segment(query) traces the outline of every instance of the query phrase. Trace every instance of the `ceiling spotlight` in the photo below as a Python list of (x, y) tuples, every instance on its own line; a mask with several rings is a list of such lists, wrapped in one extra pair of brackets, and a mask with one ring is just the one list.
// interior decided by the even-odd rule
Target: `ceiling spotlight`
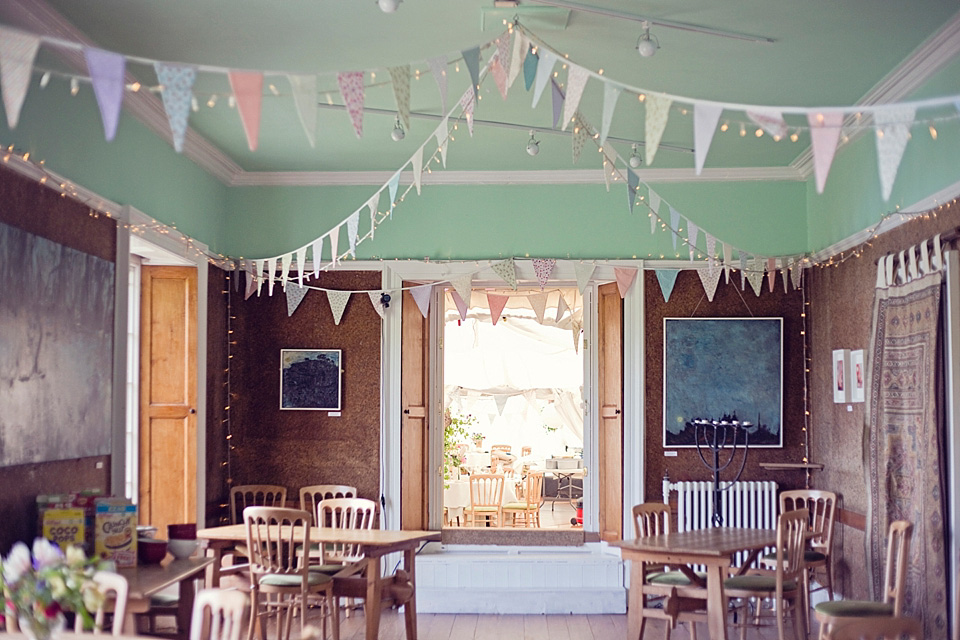
[(394, 128), (391, 133), (391, 137), (393, 141), (398, 142), (404, 139), (405, 135), (405, 132), (401, 124), (398, 116), (397, 116)]
[(385, 13), (394, 13), (397, 9), (399, 5), (402, 0), (377, 0), (377, 3), (380, 9)]
[(642, 164), (642, 158), (638, 152), (638, 144), (633, 142), (632, 147), (632, 153), (628, 160), (629, 165), (633, 168), (639, 168)]
[(531, 156), (536, 156), (539, 152), (539, 142), (535, 139), (533, 129), (530, 132), (530, 138), (527, 144), (526, 148), (526, 152)]
[(643, 32), (637, 42), (636, 49), (642, 57), (652, 57), (660, 47), (658, 39), (650, 34), (650, 23), (647, 21), (641, 21)]

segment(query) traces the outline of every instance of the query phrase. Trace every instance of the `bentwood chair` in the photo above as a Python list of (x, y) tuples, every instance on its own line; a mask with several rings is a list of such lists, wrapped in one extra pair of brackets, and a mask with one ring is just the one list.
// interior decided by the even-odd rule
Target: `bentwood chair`
[(909, 521), (899, 520), (890, 523), (888, 530), (887, 551), (884, 577), (883, 602), (846, 600), (822, 602), (817, 604), (814, 609), (816, 618), (820, 623), (820, 640), (827, 639), (833, 627), (846, 622), (856, 621), (867, 618), (882, 618), (886, 619), (902, 617), (907, 564), (907, 558), (913, 526)]
[[(298, 610), (301, 624), (300, 637), (304, 635), (307, 596), (323, 594), (326, 612), (331, 618), (334, 640), (339, 640), (339, 616), (334, 604), (332, 578), (324, 573), (309, 570), (308, 562), (309, 558), (310, 530), (314, 520), (309, 513), (301, 510), (269, 507), (247, 507), (244, 511), (247, 546), (250, 553), (250, 572), (251, 610), (248, 640), (252, 639), (255, 625), (259, 625), (261, 640), (266, 640), (266, 616), (277, 614), (278, 640), (290, 639), (291, 621)], [(326, 617), (324, 616), (323, 635), (326, 636)], [(263, 595), (268, 599), (260, 602)]]
[[(113, 613), (113, 622), (112, 635), (119, 636), (123, 634), (128, 601), (129, 587), (127, 579), (118, 573), (100, 570), (91, 577), (104, 597), (102, 601), (94, 614), (94, 622), (93, 633), (103, 635), (106, 613)], [(77, 615), (75, 619), (75, 633), (84, 632), (82, 616)]]
[(478, 520), (491, 526), (502, 526), (503, 521), (502, 500), (505, 477), (501, 474), (472, 474), (470, 478), (470, 506), (463, 508), (467, 526), (478, 526)]
[(923, 640), (921, 621), (914, 618), (902, 617), (894, 618), (874, 618), (845, 623), (837, 626), (829, 635), (829, 640), (901, 640), (905, 637), (909, 640)]
[(203, 589), (196, 595), (192, 613), (189, 640), (240, 640), (244, 616), (248, 600), (248, 595), (239, 590), (215, 589)]
[(300, 501), (300, 509), (316, 514), (319, 503), (323, 500), (333, 498), (356, 498), (358, 495), (357, 488), (353, 486), (333, 484), (319, 484), (301, 487), (299, 491)]
[(517, 502), (504, 503), (502, 509), (504, 516), (512, 516), (511, 524), (515, 528), (520, 520), (524, 527), (540, 527), (540, 509), (543, 502), (543, 474), (538, 472), (530, 472), (523, 481), (522, 499)]
[[(688, 622), (691, 640), (697, 640), (695, 622), (706, 620), (705, 613), (686, 610), (680, 611), (674, 606), (662, 606), (669, 603), (659, 603), (653, 607), (655, 601), (667, 598), (670, 605), (679, 601), (681, 594), (677, 592), (691, 587), (691, 581), (683, 572), (660, 566), (647, 566), (645, 562), (642, 571), (644, 578), (640, 587), (642, 604), (639, 635), (642, 640), (647, 617), (666, 620), (666, 638), (669, 640), (671, 630), (675, 628), (677, 621)], [(657, 503), (642, 503), (632, 508), (636, 537), (641, 538), (670, 533), (670, 509), (668, 505)]]

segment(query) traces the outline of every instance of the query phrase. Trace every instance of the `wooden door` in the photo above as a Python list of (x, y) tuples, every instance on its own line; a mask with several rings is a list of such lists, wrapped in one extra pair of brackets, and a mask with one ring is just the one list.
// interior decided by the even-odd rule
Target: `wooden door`
[(159, 528), (159, 536), (166, 537), (166, 524), (196, 522), (197, 514), (196, 495), (197, 453), (196, 412), (197, 379), (196, 362), (197, 339), (196, 335), (197, 271), (193, 267), (143, 266), (141, 278), (141, 362), (140, 378), (139, 519), (142, 524), (150, 524)]
[(623, 418), (622, 414), (623, 398), (622, 386), (623, 372), (623, 327), (622, 302), (615, 282), (598, 287), (598, 395), (600, 407), (598, 445), (599, 477), (599, 526), (601, 539), (607, 541), (622, 539), (623, 506)]
[(405, 290), (402, 295), (401, 356), (401, 478), (401, 529), (426, 529), (428, 525), (427, 515), (428, 487), (427, 467), (429, 380), (429, 324), (423, 316), (409, 291)]

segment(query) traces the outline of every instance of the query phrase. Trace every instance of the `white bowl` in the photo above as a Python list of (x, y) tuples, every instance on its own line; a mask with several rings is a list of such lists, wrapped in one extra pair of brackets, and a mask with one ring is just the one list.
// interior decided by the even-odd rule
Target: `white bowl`
[(189, 557), (194, 554), (198, 548), (198, 540), (188, 540), (172, 539), (167, 542), (168, 550), (175, 558), (180, 559)]

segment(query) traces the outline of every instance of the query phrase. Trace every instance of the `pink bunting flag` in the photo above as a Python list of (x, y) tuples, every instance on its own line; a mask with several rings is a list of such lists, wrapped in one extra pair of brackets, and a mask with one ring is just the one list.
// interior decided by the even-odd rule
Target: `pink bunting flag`
[(91, 48), (84, 48), (84, 54), (97, 102), (99, 107), (107, 141), (112, 141), (116, 134), (125, 86), (124, 80), (126, 59), (122, 55), (107, 51)]
[(488, 305), (490, 311), (492, 324), (496, 325), (507, 302), (510, 297), (489, 293), (487, 293)]
[(548, 297), (549, 293), (539, 293), (526, 297), (531, 307), (534, 311), (538, 321), (541, 325), (543, 323), (546, 307)]
[(263, 81), (263, 76), (261, 72), (229, 71), (228, 78), (237, 104), (237, 108), (242, 122), (249, 149), (254, 152), (258, 147), (258, 143), (261, 111)]
[(533, 259), (532, 264), (542, 292), (545, 285), (548, 281), (556, 264), (556, 259)]
[(362, 139), (363, 129), (364, 88), (363, 81), (364, 73), (360, 71), (338, 73), (337, 79), (343, 100), (351, 119), (357, 137)]
[(494, 78), (495, 83), (502, 99), (506, 100), (508, 88), (507, 85), (507, 72), (500, 60), (495, 58), (490, 64), (490, 70)]
[(784, 137), (787, 132), (787, 126), (781, 113), (775, 110), (764, 110), (762, 111), (747, 111), (746, 114), (752, 121), (773, 137), (778, 140)]
[(416, 303), (419, 310), (424, 318), (428, 316), (431, 299), (432, 285), (430, 284), (424, 284), (410, 289), (410, 293)]
[(837, 146), (843, 123), (843, 112), (826, 112), (817, 114), (809, 113), (808, 117), (814, 162), (814, 168), (817, 193), (823, 193), (824, 187)]
[[(504, 88), (502, 92), (502, 97), (506, 100), (507, 82), (507, 77), (511, 62), (511, 34), (504, 34), (495, 41), (497, 46), (497, 53), (494, 59), (503, 72), (504, 82)], [(514, 38), (518, 37), (516, 34)]]
[(35, 58), (40, 44), (40, 37), (0, 26), (0, 87), (9, 128), (14, 129), (17, 125), (19, 116), (28, 88)]
[(614, 269), (618, 290), (621, 298), (624, 298), (630, 289), (635, 279), (638, 272), (638, 268), (626, 267), (615, 267)]
[(162, 87), (162, 100), (171, 130), (173, 145), (178, 154), (182, 152), (193, 95), (192, 89), (196, 76), (196, 69), (191, 66), (169, 64), (158, 62), (154, 66), (158, 80)]
[(457, 292), (456, 290), (451, 290), (451, 296), (457, 308), (461, 318), (461, 320), (466, 320), (468, 311), (468, 305), (463, 299)]

